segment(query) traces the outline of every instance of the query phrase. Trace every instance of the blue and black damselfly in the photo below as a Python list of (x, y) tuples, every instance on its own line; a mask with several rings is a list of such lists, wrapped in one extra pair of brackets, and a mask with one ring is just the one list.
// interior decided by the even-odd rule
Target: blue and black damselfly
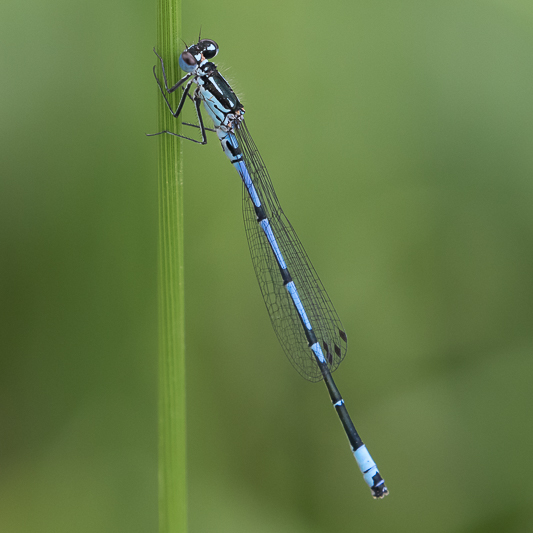
[[(282, 210), (265, 165), (254, 143), (244, 120), (245, 110), (228, 83), (210, 60), (218, 54), (218, 46), (213, 40), (201, 39), (197, 44), (187, 47), (179, 57), (179, 66), (187, 74), (174, 85), (168, 86), (163, 59), (155, 52), (160, 61), (164, 82), (164, 88), (154, 69), (154, 75), (168, 107), (174, 118), (179, 116), (188, 97), (194, 104), (198, 120), (198, 125), (186, 124), (200, 129), (201, 141), (166, 130), (152, 135), (167, 133), (201, 144), (207, 144), (207, 136), (200, 108), (202, 102), (213, 123), (224, 152), (238, 172), (243, 182), (243, 214), (247, 238), (255, 271), (274, 330), (289, 360), (303, 377), (312, 382), (324, 380), (332, 402), (348, 437), (353, 453), (374, 498), (382, 498), (389, 493), (383, 479), (353, 424), (331, 374), (343, 360), (347, 349), (347, 335), (327, 293), (292, 226)], [(184, 91), (175, 112), (166, 95), (180, 88)], [(197, 85), (192, 96), (189, 92), (193, 83)]]

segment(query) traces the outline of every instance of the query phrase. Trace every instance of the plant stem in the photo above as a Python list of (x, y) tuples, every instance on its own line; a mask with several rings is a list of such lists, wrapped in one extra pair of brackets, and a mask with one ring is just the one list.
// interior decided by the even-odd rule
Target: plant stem
[[(182, 140), (177, 137), (164, 134), (159, 136), (159, 280), (158, 284), (159, 294), (159, 533), (186, 533), (187, 526), (186, 443), (184, 309), (183, 205)], [(177, 62), (180, 49), (181, 0), (158, 0), (157, 51), (164, 59), (168, 80), (178, 80), (180, 74)], [(173, 118), (163, 100), (158, 93), (159, 103), (158, 114), (159, 131), (166, 130), (179, 132), (180, 122)], [(154, 55), (155, 64), (160, 68)]]

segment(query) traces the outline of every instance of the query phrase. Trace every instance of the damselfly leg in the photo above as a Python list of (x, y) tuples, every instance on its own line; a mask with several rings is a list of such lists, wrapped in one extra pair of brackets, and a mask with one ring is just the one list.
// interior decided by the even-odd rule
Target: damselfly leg
[(201, 99), (198, 97), (191, 97), (189, 91), (194, 80), (195, 79), (190, 80), (184, 88), (182, 87), (183, 83), (189, 79), (191, 75), (189, 74), (185, 76), (169, 90), (163, 60), (154, 49), (156, 56), (160, 59), (166, 91), (170, 94), (180, 87), (184, 90), (176, 111), (174, 111), (166, 95), (162, 85), (155, 71), (156, 67), (153, 68), (153, 72), (159, 88), (168, 108), (173, 116), (178, 118), (182, 111), (187, 96), (193, 101), (199, 123), (196, 127), (200, 129), (202, 140), (200, 141), (166, 130), (152, 134), (147, 134), (147, 136), (154, 136), (166, 133), (175, 136), (203, 145), (207, 143), (206, 129), (204, 125), (200, 109)]

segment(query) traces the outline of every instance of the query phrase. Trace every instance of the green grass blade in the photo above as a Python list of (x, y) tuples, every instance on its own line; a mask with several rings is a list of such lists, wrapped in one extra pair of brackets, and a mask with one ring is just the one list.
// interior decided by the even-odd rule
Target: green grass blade
[[(186, 443), (184, 310), (183, 203), (182, 139), (169, 135), (160, 135), (159, 143), (159, 351), (159, 533), (186, 533), (187, 526)], [(179, 79), (180, 72), (176, 61), (182, 48), (180, 38), (181, 0), (158, 0), (158, 24), (157, 51), (165, 60), (166, 71), (169, 82), (174, 83)], [(154, 80), (154, 91), (158, 96), (158, 131), (167, 130), (179, 132), (180, 122), (172, 117), (158, 91)], [(159, 63), (154, 54), (154, 65)], [(178, 97), (182, 91), (176, 91)]]

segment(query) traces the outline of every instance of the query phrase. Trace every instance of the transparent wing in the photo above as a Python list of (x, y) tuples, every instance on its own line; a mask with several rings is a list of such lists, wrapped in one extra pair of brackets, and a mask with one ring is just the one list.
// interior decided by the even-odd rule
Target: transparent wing
[[(343, 359), (347, 350), (347, 337), (341, 322), (327, 293), (308, 257), (295, 231), (281, 208), (265, 165), (243, 120), (235, 132), (237, 139), (243, 153), (244, 161), (269, 220), (274, 234), (284, 258), (312, 327), (326, 357), (330, 371), (334, 371)], [(243, 184), (243, 215), (246, 233), (253, 264), (263, 297), (275, 332), (288, 358), (301, 375), (310, 381), (320, 381), (323, 376), (316, 362), (315, 357), (308, 344), (300, 317), (284, 285), (278, 264), (266, 237), (258, 223), (254, 209), (245, 186)]]

